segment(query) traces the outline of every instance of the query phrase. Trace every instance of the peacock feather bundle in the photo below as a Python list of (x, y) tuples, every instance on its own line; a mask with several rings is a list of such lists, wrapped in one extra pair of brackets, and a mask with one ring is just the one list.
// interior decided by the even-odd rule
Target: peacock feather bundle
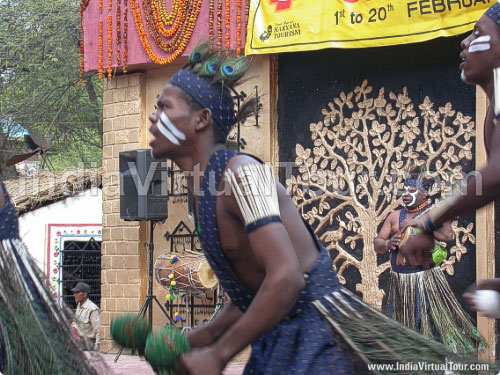
[(123, 347), (139, 351), (140, 356), (144, 354), (146, 343), (148, 336), (151, 332), (151, 327), (147, 321), (145, 320), (143, 316), (131, 314), (124, 314), (113, 319), (111, 323), (111, 335), (114, 340)]
[(242, 79), (251, 67), (251, 60), (246, 57), (237, 57), (231, 52), (226, 53), (217, 52), (210, 49), (210, 45), (207, 41), (206, 43), (199, 43), (193, 50), (186, 64), (183, 69), (193, 72), (201, 77), (210, 78), (212, 86), (218, 84), (232, 89), (243, 81)]
[[(340, 339), (339, 341), (345, 344), (359, 356), (367, 365), (376, 364), (431, 364), (437, 366), (444, 366), (451, 361), (458, 364), (478, 364), (479, 360), (475, 354), (460, 354), (450, 346), (431, 340), (386, 316), (357, 299), (353, 294), (343, 287), (342, 289), (313, 302), (313, 304), (323, 317), (330, 325), (333, 331)], [(410, 367), (404, 374), (421, 375), (423, 370)], [(477, 374), (478, 371), (454, 370), (452, 374)], [(379, 375), (395, 374), (388, 370), (380, 369), (372, 372)], [(484, 374), (491, 374), (498, 373), (499, 369), (497, 365), (490, 365), (490, 371)], [(430, 373), (444, 374), (443, 370)]]
[(146, 344), (145, 355), (146, 359), (154, 370), (161, 375), (173, 375), (174, 368), (181, 355), (190, 351), (190, 346), (188, 341), (184, 334), (180, 330), (167, 326), (162, 328), (157, 332), (152, 332), (148, 337)]
[(103, 374), (111, 372), (102, 360), (95, 356), (88, 360), (77, 344), (73, 331), (69, 323), (74, 315), (64, 306), (60, 306), (47, 287), (48, 283), (42, 272), (30, 256), (23, 243), (17, 239), (0, 241), (0, 332), (3, 350), (2, 368), (0, 370), (4, 375), (76, 375), (95, 375), (97, 370)]

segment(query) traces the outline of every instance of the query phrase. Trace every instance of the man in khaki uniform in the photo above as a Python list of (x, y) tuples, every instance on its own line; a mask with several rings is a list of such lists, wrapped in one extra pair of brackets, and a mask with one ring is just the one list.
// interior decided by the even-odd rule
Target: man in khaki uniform
[(79, 340), (84, 349), (89, 349), (85, 343), (85, 336), (92, 344), (91, 350), (99, 351), (100, 342), (100, 309), (87, 297), (90, 292), (90, 285), (80, 282), (71, 290), (74, 294), (74, 297), (77, 307), (75, 314), (75, 321), (78, 330)]

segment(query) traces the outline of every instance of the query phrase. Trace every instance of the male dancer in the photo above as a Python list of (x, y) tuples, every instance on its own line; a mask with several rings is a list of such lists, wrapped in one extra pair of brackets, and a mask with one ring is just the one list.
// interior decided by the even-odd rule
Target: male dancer
[(348, 354), (340, 350), (338, 336), (366, 362), (410, 360), (445, 360), (451, 353), (443, 345), (432, 342), (388, 318), (354, 298), (346, 289), (340, 286), (328, 255), (310, 228), (305, 224), (283, 186), (274, 181), (271, 170), (253, 157), (224, 149), (226, 138), (233, 126), (256, 111), (255, 99), (246, 100), (236, 115), (231, 90), (242, 79), (247, 68), (247, 60), (212, 54), (207, 45), (201, 45), (190, 55), (187, 66), (177, 72), (163, 90), (157, 102), (157, 110), (150, 117), (153, 139), (150, 143), (154, 158), (171, 158), (187, 176), (189, 187), (194, 194), (196, 226), (205, 256), (231, 300), (211, 323), (189, 333), (188, 339), (194, 351), (180, 358), (175, 374), (204, 375), (219, 375), (230, 359), (248, 345), (252, 344), (252, 353), (245, 369), (245, 374), (361, 374), (353, 371)]
[[(190, 173), (188, 180), (189, 188), (194, 192), (197, 226), (205, 255), (231, 300), (211, 323), (191, 332), (188, 336), (192, 349), (200, 348), (183, 357), (178, 366), (177, 374), (190, 374), (219, 375), (230, 359), (251, 343), (252, 353), (245, 370), (245, 374), (353, 374), (350, 362), (337, 343), (330, 328), (310, 302), (323, 294), (340, 288), (327, 253), (304, 223), (283, 186), (275, 182), (267, 168), (253, 157), (226, 150), (224, 146), (228, 134), (233, 126), (256, 110), (255, 99), (247, 100), (236, 115), (230, 89), (242, 78), (247, 68), (245, 60), (212, 55), (203, 44), (190, 57), (188, 66), (176, 73), (162, 92), (157, 102), (157, 111), (151, 115), (152, 155), (156, 158), (170, 158), (185, 172)], [(202, 170), (202, 176), (195, 173)]]
[[(425, 268), (421, 266), (414, 267), (407, 265), (403, 255), (399, 248), (401, 240), (400, 224), (409, 219), (416, 219), (433, 207), (427, 197), (427, 189), (424, 179), (419, 176), (411, 176), (404, 182), (404, 191), (402, 198), (404, 207), (391, 213), (386, 219), (374, 243), (375, 251), (379, 254), (391, 253), (390, 289), (385, 312), (394, 319), (430, 338), (434, 338), (448, 345), (456, 352), (465, 353), (473, 351), (482, 346), (482, 339), (466, 312), (462, 308), (454, 295), (441, 269), (437, 267), (445, 258), (446, 251), (438, 245), (435, 251), (427, 261)], [(453, 238), (450, 222), (446, 222), (439, 230), (433, 233), (435, 241), (449, 241)]]
[[(455, 217), (464, 215), (480, 208), (500, 196), (500, 127), (495, 125), (498, 119), (496, 114), (500, 109), (494, 107), (495, 97), (499, 95), (495, 92), (494, 69), (500, 67), (500, 4), (497, 3), (487, 10), (476, 24), (472, 33), (462, 41), (461, 45), (463, 49), (460, 55), (462, 61), (460, 65), (462, 81), (472, 85), (479, 85), (485, 92), (491, 103), (488, 109), (484, 125), (484, 140), (488, 156), (488, 163), (486, 167), (479, 171), (479, 175), (470, 179), (461, 196), (457, 198), (446, 200), (441, 207), (432, 210), (427, 214), (416, 220), (409, 221), (404, 225), (418, 226), (430, 233), (435, 231), (445, 222)], [(414, 247), (409, 247), (405, 255), (407, 261), (414, 265), (422, 265), (427, 254), (424, 250)], [(500, 279), (479, 282), (478, 289), (493, 289), (500, 292)]]

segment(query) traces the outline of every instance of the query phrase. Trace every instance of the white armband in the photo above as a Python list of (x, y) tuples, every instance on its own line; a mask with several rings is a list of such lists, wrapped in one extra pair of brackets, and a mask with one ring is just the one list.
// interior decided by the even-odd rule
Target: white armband
[(226, 170), (225, 174), (226, 178), (229, 183), (245, 221), (245, 230), (249, 233), (269, 223), (281, 221), (279, 204), (276, 185), (271, 167), (263, 164), (254, 163), (242, 166), (236, 169), (235, 173), (230, 169)]

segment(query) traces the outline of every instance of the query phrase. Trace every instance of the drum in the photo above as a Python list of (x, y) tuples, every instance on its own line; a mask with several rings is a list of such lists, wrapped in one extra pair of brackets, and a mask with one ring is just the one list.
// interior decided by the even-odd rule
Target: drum
[(431, 252), (435, 245), (433, 236), (423, 231), (422, 229), (413, 227), (406, 227), (404, 231), (402, 232), (400, 242), (398, 247), (403, 256), (409, 251), (414, 250), (420, 251), (428, 255), (429, 261), (431, 258)]
[[(216, 287), (218, 281), (213, 271), (204, 256), (196, 253), (169, 253), (160, 255), (156, 260), (154, 266), (154, 271), (157, 282), (165, 288), (170, 290), (171, 282), (176, 281), (176, 290), (191, 291), (197, 291), (205, 289), (212, 289)], [(175, 256), (175, 263), (170, 259)]]
[(418, 228), (411, 227), (407, 227), (402, 233), (399, 245), (400, 251), (404, 254), (409, 248), (414, 249), (420, 249), (423, 251), (430, 251), (433, 263), (439, 266), (447, 257), (447, 250), (438, 243), (431, 234), (425, 233), (422, 229)]

